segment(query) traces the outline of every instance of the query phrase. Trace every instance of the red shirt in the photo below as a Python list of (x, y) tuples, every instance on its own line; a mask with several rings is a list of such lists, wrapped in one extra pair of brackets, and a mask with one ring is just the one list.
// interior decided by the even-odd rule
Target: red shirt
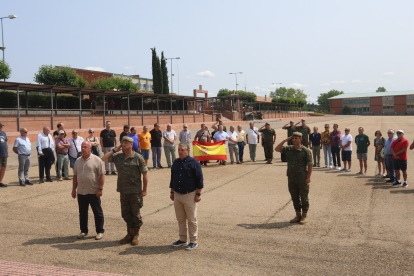
[[(403, 138), (401, 140), (397, 139), (393, 141), (390, 148), (394, 150), (395, 153), (397, 153), (403, 149), (404, 148), (408, 149), (409, 145), (409, 141), (407, 139)], [(403, 153), (399, 154), (399, 160), (407, 160), (407, 151), (406, 151)], [(393, 155), (393, 159), (397, 159), (394, 157)]]
[(114, 102), (111, 102), (110, 105), (111, 108), (114, 108), (115, 104)]

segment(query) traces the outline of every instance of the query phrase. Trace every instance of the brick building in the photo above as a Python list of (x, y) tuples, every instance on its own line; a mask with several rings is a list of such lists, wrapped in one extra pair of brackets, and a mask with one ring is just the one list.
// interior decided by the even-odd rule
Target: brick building
[(84, 79), (88, 82), (89, 86), (90, 86), (92, 82), (100, 78), (106, 78), (117, 77), (125, 79), (130, 79), (136, 86), (137, 84), (138, 89), (144, 92), (149, 91), (149, 92), (153, 92), (153, 81), (152, 79), (144, 78), (140, 77), (140, 75), (128, 75), (111, 73), (107, 72), (97, 71), (82, 69), (73, 68), (78, 75), (83, 76)]
[(348, 93), (329, 98), (330, 106), (330, 113), (342, 114), (342, 108), (346, 105), (350, 106), (353, 110), (353, 114), (383, 114), (387, 115), (396, 113), (400, 115), (403, 114), (414, 114), (414, 90), (410, 90), (406, 91), (382, 92), (360, 93)]

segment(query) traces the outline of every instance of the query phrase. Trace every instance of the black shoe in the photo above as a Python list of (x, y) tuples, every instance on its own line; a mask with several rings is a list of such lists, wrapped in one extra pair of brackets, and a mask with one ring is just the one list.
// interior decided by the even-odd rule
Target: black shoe
[(106, 171), (106, 175), (109, 175), (110, 174), (109, 171)]
[(7, 185), (2, 183), (0, 183), (0, 187), (4, 188), (8, 186)]
[(26, 180), (25, 183), (27, 185), (33, 185), (33, 184), (30, 180)]
[(46, 182), (52, 182), (54, 181), (50, 178), (46, 178)]
[(43, 178), (40, 178), (39, 182), (42, 183), (44, 183), (45, 182)]
[(168, 168), (171, 168), (171, 165), (168, 165)]
[(316, 165), (313, 165), (313, 167), (316, 167)]
[(187, 250), (191, 250), (195, 249), (198, 245), (197, 243), (191, 243), (184, 249)]
[(317, 167), (320, 167), (320, 165), (317, 165)]
[(111, 174), (113, 175), (117, 175), (115, 171), (112, 171)]
[(26, 186), (23, 181), (19, 180), (20, 186), (25, 187)]
[(387, 180), (386, 183), (394, 183), (394, 180)]
[(159, 164), (158, 168), (162, 169), (164, 168), (160, 165)]
[(175, 242), (171, 245), (174, 247), (183, 246), (183, 245), (187, 245), (187, 242), (184, 242), (179, 240)]
[(154, 166), (153, 169), (156, 169), (158, 167)]

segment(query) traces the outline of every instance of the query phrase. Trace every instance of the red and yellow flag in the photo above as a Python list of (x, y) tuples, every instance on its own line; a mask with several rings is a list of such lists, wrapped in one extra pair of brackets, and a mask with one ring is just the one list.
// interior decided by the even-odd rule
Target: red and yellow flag
[(225, 141), (222, 141), (214, 143), (205, 142), (193, 141), (193, 150), (194, 158), (198, 160), (198, 161), (219, 160), (227, 160), (225, 145)]

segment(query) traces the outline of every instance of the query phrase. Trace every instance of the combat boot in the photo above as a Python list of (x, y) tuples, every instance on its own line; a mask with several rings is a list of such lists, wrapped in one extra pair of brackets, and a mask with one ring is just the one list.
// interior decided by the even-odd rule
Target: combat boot
[(272, 159), (269, 159), (269, 164), (273, 164), (273, 163)]
[(138, 239), (139, 235), (139, 231), (140, 229), (139, 227), (137, 228), (133, 228), (133, 237), (131, 243), (131, 245), (138, 245), (139, 241)]
[(301, 215), (301, 211), (296, 211), (296, 217), (294, 219), (290, 220), (290, 223), (296, 223), (300, 222), (302, 217)]
[(134, 231), (133, 233), (134, 229), (134, 228), (129, 227), (128, 226), (127, 231), (128, 234), (122, 239), (120, 241), (121, 244), (125, 244), (130, 243), (133, 239)]
[(299, 222), (300, 224), (304, 224), (308, 221), (306, 221), (307, 216), (307, 212), (303, 212), (302, 215), (302, 216)]

